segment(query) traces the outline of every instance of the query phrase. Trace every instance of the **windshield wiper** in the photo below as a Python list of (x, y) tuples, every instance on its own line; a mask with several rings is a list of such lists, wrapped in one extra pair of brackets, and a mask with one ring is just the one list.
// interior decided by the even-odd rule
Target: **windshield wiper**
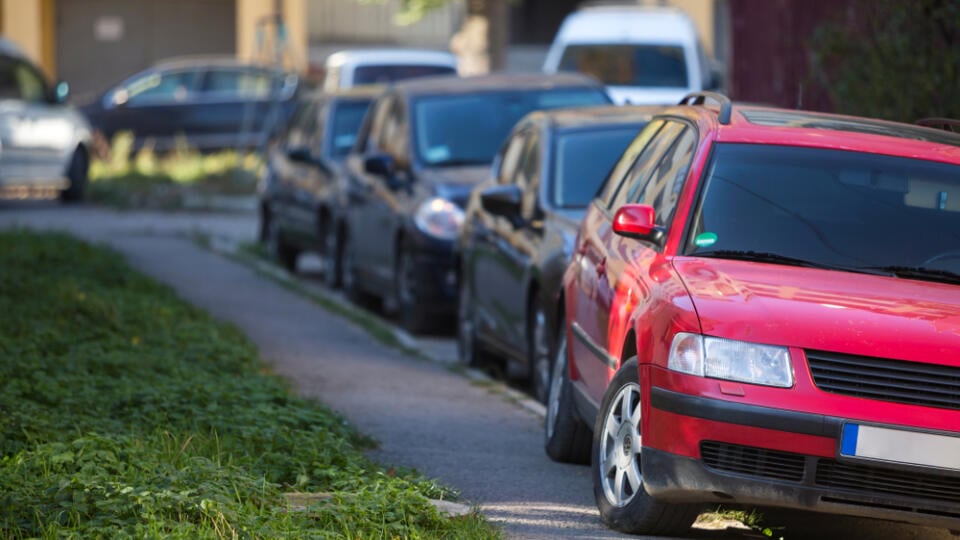
[(486, 165), (489, 162), (475, 159), (463, 159), (453, 158), (450, 159), (434, 162), (429, 165), (439, 167), (471, 166)]
[(875, 275), (890, 276), (896, 275), (893, 271), (882, 268), (862, 267), (850, 267), (839, 265), (831, 265), (771, 252), (763, 252), (748, 250), (715, 250), (711, 251), (693, 253), (692, 255), (700, 257), (711, 257), (738, 260), (760, 262), (829, 270), (844, 271)]
[(868, 270), (886, 272), (897, 277), (949, 283), (960, 283), (960, 273), (952, 272), (953, 271), (932, 268), (892, 265), (887, 266), (861, 267)]

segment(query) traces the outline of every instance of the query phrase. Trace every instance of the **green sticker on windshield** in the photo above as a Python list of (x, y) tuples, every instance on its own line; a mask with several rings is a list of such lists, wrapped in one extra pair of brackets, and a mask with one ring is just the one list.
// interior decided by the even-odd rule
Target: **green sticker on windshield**
[(716, 243), (718, 239), (717, 234), (710, 232), (705, 232), (696, 236), (694, 240), (694, 244), (698, 247), (707, 247), (711, 246)]

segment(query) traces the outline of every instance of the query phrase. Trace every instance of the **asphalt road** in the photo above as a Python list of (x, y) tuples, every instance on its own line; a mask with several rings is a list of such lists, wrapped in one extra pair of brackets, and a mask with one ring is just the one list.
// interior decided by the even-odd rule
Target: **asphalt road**
[[(595, 507), (587, 468), (553, 463), (542, 452), (541, 416), (502, 393), (502, 386), (482, 384), (449, 369), (448, 365), (414, 358), (378, 344), (366, 332), (240, 264), (198, 246), (197, 238), (214, 238), (232, 242), (253, 241), (257, 222), (252, 214), (226, 214), (118, 212), (90, 207), (62, 207), (52, 202), (0, 202), (0, 226), (63, 230), (98, 243), (106, 243), (126, 255), (133, 266), (174, 288), (181, 297), (240, 327), (259, 347), (262, 356), (280, 374), (292, 381), (298, 391), (316, 398), (342, 412), (358, 428), (381, 442), (374, 458), (385, 464), (413, 467), (459, 491), (512, 538), (622, 538), (602, 525)], [(777, 516), (772, 525), (784, 525), (783, 538), (881, 538), (893, 540), (951, 538), (946, 531), (862, 520), (802, 515)], [(755, 538), (760, 536), (737, 530), (717, 531), (691, 530), (690, 538)], [(440, 350), (452, 346), (443, 340), (432, 340), (425, 345)]]

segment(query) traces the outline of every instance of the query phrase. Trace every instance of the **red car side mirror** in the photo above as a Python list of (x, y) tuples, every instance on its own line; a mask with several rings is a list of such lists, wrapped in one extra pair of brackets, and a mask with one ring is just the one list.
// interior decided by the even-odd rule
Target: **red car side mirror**
[(615, 234), (629, 238), (651, 242), (662, 247), (664, 229), (655, 225), (655, 211), (652, 206), (639, 204), (627, 204), (620, 207), (615, 214), (612, 227)]

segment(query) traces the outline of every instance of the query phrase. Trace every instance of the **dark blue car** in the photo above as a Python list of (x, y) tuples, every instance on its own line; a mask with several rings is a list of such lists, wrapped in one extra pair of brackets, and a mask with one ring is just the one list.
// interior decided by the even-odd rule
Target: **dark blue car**
[(202, 151), (230, 148), (247, 149), (260, 147), (271, 134), (288, 119), (295, 105), (295, 98), (305, 84), (296, 75), (269, 67), (243, 63), (235, 59), (192, 59), (168, 61), (134, 75), (107, 90), (92, 102), (80, 107), (94, 129), (110, 140), (118, 133), (128, 131), (134, 134), (136, 148), (149, 144), (158, 151), (172, 150), (179, 142)]

